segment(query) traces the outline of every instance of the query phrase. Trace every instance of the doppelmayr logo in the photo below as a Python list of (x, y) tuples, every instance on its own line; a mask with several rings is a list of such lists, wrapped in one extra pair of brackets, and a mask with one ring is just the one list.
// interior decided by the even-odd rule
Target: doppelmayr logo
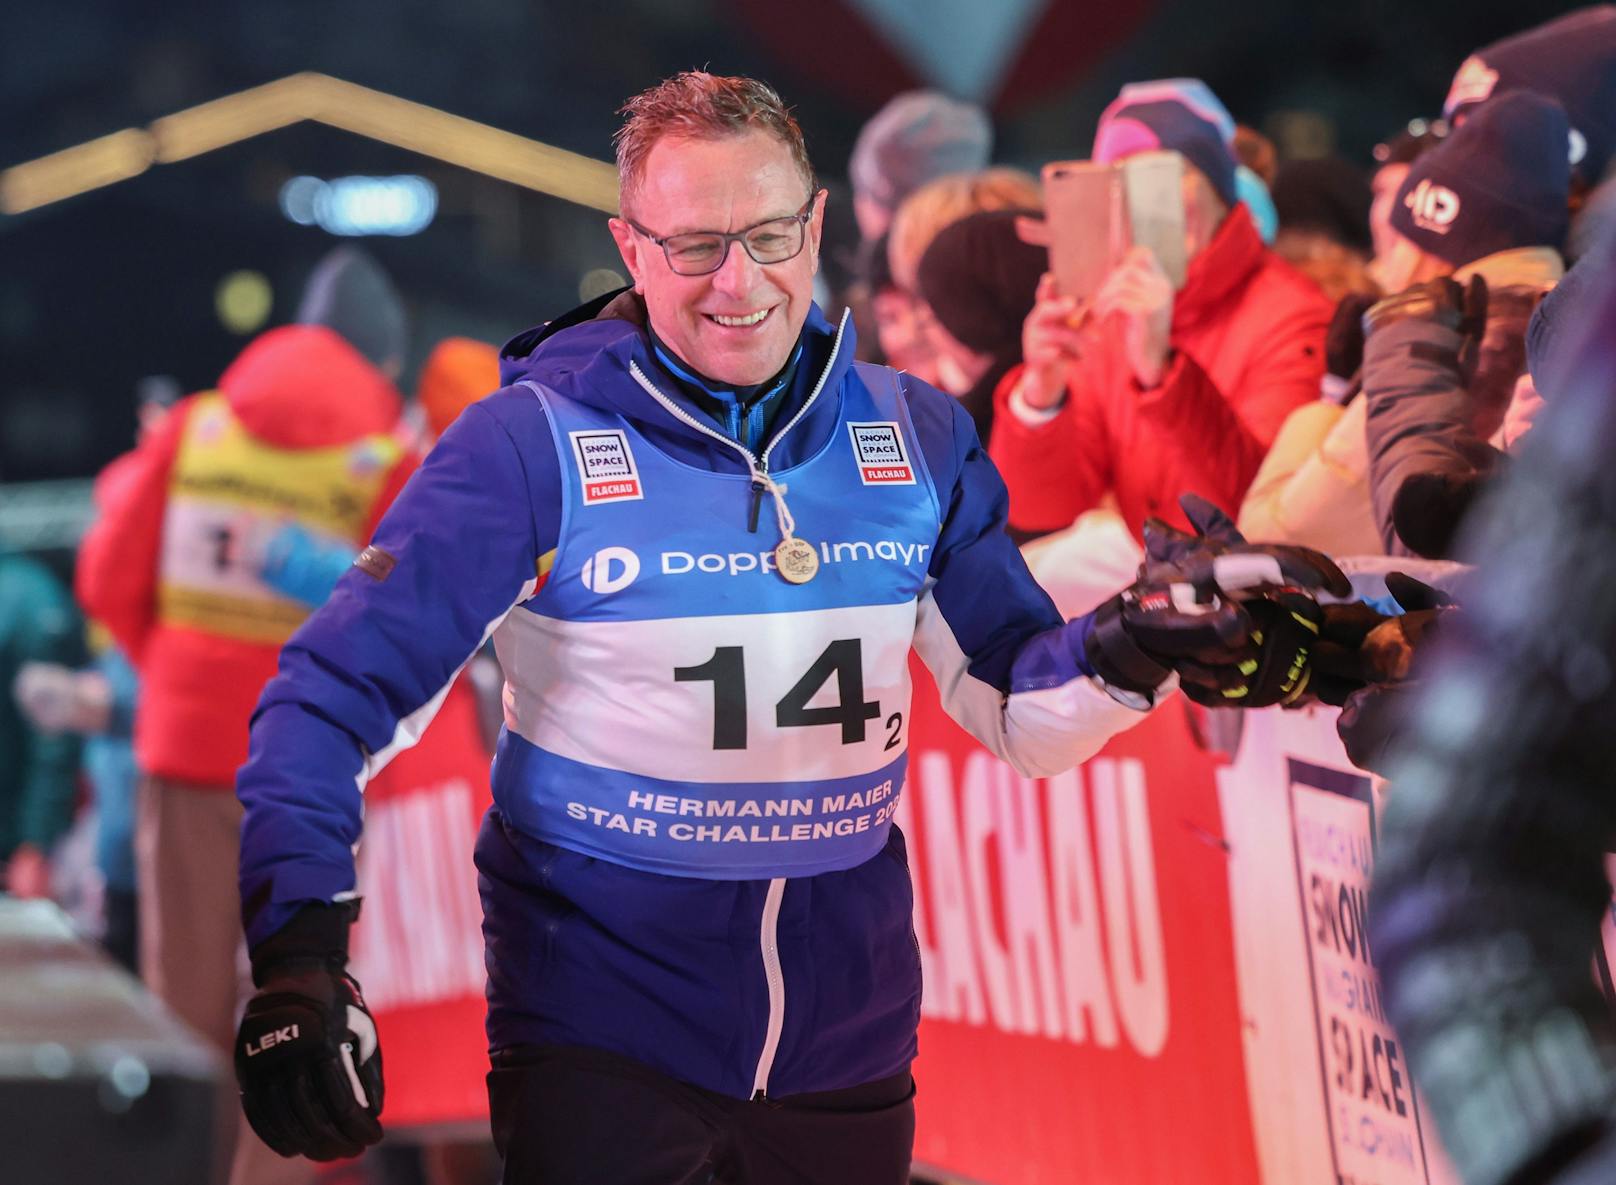
[[(663, 551), (659, 558), (660, 575), (680, 576), (694, 573), (734, 577), (756, 572), (771, 573), (777, 569), (772, 549), (725, 553), (693, 553), (682, 551)], [(819, 543), (820, 562), (827, 565), (873, 561), (897, 562), (906, 566), (925, 563), (932, 544), (891, 540)], [(625, 547), (613, 546), (601, 549), (584, 562), (579, 575), (585, 587), (598, 595), (612, 594), (629, 587), (640, 575), (643, 566), (636, 553)]]
[(581, 571), (581, 579), (586, 588), (599, 595), (615, 593), (629, 586), (639, 576), (641, 565), (638, 556), (627, 548), (614, 546), (602, 549), (583, 563)]

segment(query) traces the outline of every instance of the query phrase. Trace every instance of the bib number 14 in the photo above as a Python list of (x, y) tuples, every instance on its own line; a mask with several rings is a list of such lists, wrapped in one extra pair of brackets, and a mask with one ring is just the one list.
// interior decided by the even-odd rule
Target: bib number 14
[[(854, 638), (832, 641), (774, 707), (777, 728), (838, 725), (842, 744), (858, 744), (866, 741), (868, 721), (881, 718), (880, 703), (864, 699), (861, 640)], [(743, 646), (719, 646), (708, 661), (696, 666), (674, 668), (674, 679), (679, 682), (712, 682), (714, 690), (713, 749), (745, 749), (747, 745), (747, 695)], [(885, 723), (892, 731), (884, 748), (891, 749), (898, 745), (903, 720), (901, 713), (893, 713)], [(811, 701), (834, 677), (836, 704), (810, 707)]]

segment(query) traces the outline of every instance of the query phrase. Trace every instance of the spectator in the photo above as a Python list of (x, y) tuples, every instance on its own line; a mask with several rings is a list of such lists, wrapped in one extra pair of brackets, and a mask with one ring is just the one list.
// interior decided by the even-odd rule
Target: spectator
[(986, 113), (974, 105), (960, 102), (936, 91), (916, 90), (895, 96), (862, 127), (849, 162), (854, 211), (863, 240), (867, 243), (887, 234), (894, 214), (908, 196), (939, 176), (983, 170), (991, 159), (992, 130)]
[(97, 656), (90, 667), (80, 670), (56, 662), (30, 662), (19, 670), (14, 687), (17, 702), (38, 732), (54, 735), (71, 734), (83, 737), (83, 769), (92, 789), (96, 826), (96, 865), (102, 879), (102, 946), (130, 972), (139, 974), (137, 892), (133, 847), (135, 787), (139, 778), (132, 747), (133, 718), (138, 695), (138, 675), (101, 628), (91, 625), (92, 640)]
[(1519, 90), (1534, 91), (1561, 104), (1572, 130), (1569, 159), (1579, 188), (1591, 187), (1603, 180), (1616, 153), (1616, 5), (1602, 4), (1574, 11), (1474, 52), (1457, 71), (1444, 105), (1444, 117), (1460, 125), (1485, 102)]
[(1430, 121), (1415, 119), (1396, 135), (1377, 145), (1373, 151), (1376, 167), (1371, 180), (1371, 202), (1368, 215), (1373, 257), (1377, 261), (1390, 255), (1397, 238), (1390, 225), (1390, 216), (1397, 195), (1413, 161), (1441, 142), (1448, 133), (1448, 124), (1442, 120)]
[(464, 337), (451, 337), (440, 342), (431, 352), (422, 368), (417, 386), (417, 399), (424, 413), (428, 447), (435, 442), (466, 407), (500, 387), (498, 351), (494, 345)]
[[(1362, 315), (1374, 301), (1369, 293), (1353, 292), (1340, 297), (1328, 332), (1319, 399), (1299, 406), (1287, 417), (1240, 506), (1239, 528), (1253, 537), (1301, 542), (1344, 556), (1379, 554), (1383, 546), (1370, 509), (1361, 411), (1348, 416), (1347, 407), (1360, 391), (1363, 344)], [(1372, 290), (1380, 286), (1380, 265), (1391, 257), (1398, 238), (1390, 223), (1390, 212), (1412, 161), (1441, 142), (1449, 129), (1444, 121), (1413, 120), (1400, 133), (1374, 148), (1377, 167), (1372, 177), (1369, 228), (1375, 256), (1365, 271)]]
[[(1387, 552), (1444, 558), (1470, 501), (1500, 455), (1485, 442), (1498, 429), (1525, 364), (1525, 333), (1534, 305), (1560, 278), (1565, 267), (1558, 251), (1567, 230), (1570, 170), (1564, 149), (1570, 130), (1563, 110), (1552, 100), (1525, 91), (1504, 95), (1480, 108), (1440, 146), (1414, 163), (1391, 214), (1414, 286), (1368, 311), (1363, 376), (1369, 487), (1376, 523)], [(1488, 294), (1482, 309), (1461, 298), (1462, 284)]]
[(889, 268), (898, 287), (908, 293), (917, 292), (919, 262), (931, 242), (944, 227), (971, 213), (1003, 209), (1041, 210), (1044, 202), (1039, 180), (1022, 170), (1006, 167), (994, 167), (971, 173), (954, 174), (934, 180), (910, 195), (895, 213), (888, 238)]
[(890, 270), (887, 235), (865, 244), (861, 252), (861, 286), (867, 295), (874, 331), (878, 340), (881, 358), (890, 366), (932, 385), (938, 385), (937, 358), (927, 334), (927, 314), (920, 300), (898, 287)]
[(939, 359), (931, 343), (928, 309), (917, 295), (919, 262), (927, 247), (944, 227), (973, 212), (1008, 209), (1042, 209), (1042, 194), (1038, 181), (1030, 175), (1012, 168), (993, 168), (974, 173), (953, 174), (933, 181), (912, 194), (898, 210), (886, 239), (889, 284), (883, 315), (890, 323), (908, 328), (894, 329), (894, 335), (908, 338), (908, 364), (902, 368), (927, 382), (940, 383)]
[(1271, 191), (1280, 227), (1273, 245), (1277, 254), (1318, 285), (1333, 304), (1350, 293), (1371, 293), (1375, 287), (1368, 274), (1371, 242), (1369, 219), (1372, 192), (1359, 170), (1338, 156), (1286, 162), (1281, 168)]
[(989, 439), (993, 410), (993, 391), (1006, 372), (1021, 361), (1021, 327), (1033, 306), (1039, 280), (1047, 264), (1047, 252), (1020, 239), (1016, 222), (1030, 212), (1007, 210), (972, 214), (941, 230), (921, 259), (918, 271), (920, 294), (930, 312), (929, 328), (942, 369), (944, 389), (959, 400), (972, 417), (980, 440)]
[(6, 756), (0, 764), (0, 865), (5, 873), (1, 888), (17, 897), (48, 897), (51, 886), (50, 849), (71, 825), (77, 785), (79, 745), (75, 737), (38, 731), (22, 713), (11, 688), (22, 665), (33, 662), (76, 663), (80, 657), (80, 622), (67, 595), (55, 577), (38, 561), (0, 546), (0, 752)]
[[(236, 879), (241, 808), (232, 790), (235, 771), (247, 758), (247, 725), (258, 693), (275, 669), (279, 647), (309, 613), (308, 607), (273, 590), (259, 575), (265, 544), (287, 517), (356, 551), (411, 468), (391, 434), (399, 416), (399, 396), (381, 370), (401, 365), (403, 313), (384, 274), (353, 248), (342, 248), (318, 268), (299, 316), (312, 323), (271, 329), (252, 342), (224, 373), (217, 390), (189, 397), (97, 482), (98, 517), (81, 546), (76, 584), (82, 606), (109, 629), (141, 675), (143, 693), (135, 719), (135, 752), (141, 775), (135, 827), (143, 977), (156, 995), (220, 1049), (230, 1050), (244, 984), (239, 980), (240, 910)], [(247, 1133), (237, 1142), (233, 1100), (221, 1100), (221, 1159), (235, 1153), (234, 1183), (308, 1179)]]
[(1060, 530), (1112, 489), (1129, 529), (1138, 535), (1146, 518), (1155, 514), (1182, 525), (1177, 494), (1192, 490), (1228, 507), (1237, 505), (1286, 413), (1318, 392), (1329, 306), (1317, 289), (1261, 244), (1246, 209), (1237, 203), (1231, 119), (1205, 85), (1189, 79), (1130, 85), (1102, 116), (1092, 155), (1105, 162), (1150, 149), (1172, 149), (1185, 157), (1186, 282), (1177, 293), (1149, 249), (1135, 248), (1104, 283), (1091, 308), (1082, 311), (1047, 278), (1024, 331), (1025, 364), (1009, 371), (995, 395), (1000, 402), (991, 450), (1011, 490), (1011, 525), (1029, 534)]

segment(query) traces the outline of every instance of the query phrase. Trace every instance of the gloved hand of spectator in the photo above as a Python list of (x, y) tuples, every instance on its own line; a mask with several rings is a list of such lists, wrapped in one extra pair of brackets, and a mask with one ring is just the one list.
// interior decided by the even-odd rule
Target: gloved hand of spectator
[(1053, 273), (1045, 273), (1038, 285), (1034, 307), (1024, 322), (1022, 336), (1024, 367), (1018, 390), (1019, 397), (1030, 408), (1041, 411), (1056, 407), (1065, 397), (1068, 365), (1082, 355), (1082, 339), (1079, 329), (1084, 313), (1076, 298), (1061, 296)]
[(1421, 282), (1376, 303), (1364, 315), (1365, 336), (1372, 336), (1397, 323), (1413, 319), (1428, 321), (1458, 334), (1457, 365), (1462, 380), (1467, 384), (1474, 371), (1481, 342), (1486, 326), (1489, 294), (1486, 281), (1477, 273), (1464, 286), (1448, 275)]
[(1364, 339), (1363, 316), (1375, 302), (1374, 297), (1359, 293), (1348, 293), (1338, 304), (1327, 332), (1325, 341), (1326, 373), (1321, 393), (1333, 402), (1344, 403), (1351, 399), (1353, 381), (1359, 374), (1363, 363)]
[(1166, 371), (1170, 349), (1170, 333), (1174, 296), (1172, 282), (1152, 251), (1146, 245), (1132, 247), (1102, 284), (1094, 299), (1092, 311), (1095, 318), (1106, 318), (1115, 313), (1121, 320), (1126, 356), (1138, 386), (1147, 391), (1159, 386)]
[(253, 978), (260, 991), (249, 1001), (238, 1031), (234, 1061), (245, 1115), (261, 1139), (278, 1154), (324, 1161), (354, 1156), (382, 1138), (383, 1078), (377, 1034), (356, 982), (345, 973), (348, 927), (356, 911), (352, 906), (311, 904), (300, 910), (284, 928), (252, 950)]
[(1406, 612), (1401, 615), (1386, 615), (1360, 602), (1327, 606), (1312, 694), (1324, 702), (1343, 706), (1336, 728), (1350, 760), (1361, 769), (1383, 773), (1386, 756), (1406, 727), (1407, 711), (1418, 681), (1408, 678), (1415, 658), (1434, 634), (1443, 615), (1455, 610), (1449, 595), (1396, 571), (1387, 576), (1387, 589)]
[(1088, 640), (1088, 661), (1108, 685), (1132, 692), (1151, 692), (1171, 673), (1178, 672), (1187, 695), (1208, 705), (1257, 707), (1294, 702), (1307, 690), (1310, 653), (1321, 612), (1307, 590), (1328, 589), (1343, 595), (1351, 586), (1329, 558), (1306, 548), (1247, 543), (1225, 514), (1205, 499), (1186, 494), (1180, 502), (1197, 532), (1191, 535), (1154, 520), (1146, 526), (1147, 555), (1136, 584), (1100, 608)]
[(1407, 679), (1416, 653), (1429, 641), (1441, 618), (1454, 604), (1447, 594), (1398, 571), (1386, 576), (1387, 590), (1405, 612), (1399, 615), (1383, 613), (1359, 601), (1324, 605), (1314, 695), (1325, 702), (1340, 705), (1349, 694), (1368, 684), (1397, 682)]

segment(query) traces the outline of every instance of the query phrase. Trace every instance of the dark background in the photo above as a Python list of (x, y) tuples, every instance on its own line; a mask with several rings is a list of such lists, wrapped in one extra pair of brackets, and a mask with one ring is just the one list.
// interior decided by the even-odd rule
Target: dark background
[[(275, 198), (289, 176), (420, 173), (439, 186), (437, 219), (419, 236), (361, 240), (399, 280), (413, 315), (412, 370), (437, 338), (459, 332), (497, 341), (575, 305), (585, 272), (619, 265), (600, 213), (321, 126), (305, 123), (18, 216), (0, 215), (0, 481), (86, 477), (132, 442), (134, 384), (148, 374), (172, 374), (186, 391), (208, 386), (247, 340), (226, 330), (213, 309), (220, 278), (240, 268), (262, 272), (275, 293), (270, 323), (290, 317), (307, 271), (338, 239), (284, 219)], [(691, 65), (766, 77), (796, 106), (819, 171), (836, 189), (859, 125), (890, 95), (924, 81), (855, 10), (855, 0), (394, 0), (8, 0), (0, 26), (0, 164), (3, 168), (300, 70), (317, 70), (606, 160), (619, 102), (660, 78)], [(1191, 0), (1031, 0), (1042, 16), (991, 98), (1001, 161), (1036, 168), (1044, 160), (1085, 155), (1098, 113), (1125, 80), (1181, 75), (1204, 77), (1240, 121), (1262, 128), (1295, 155), (1333, 148), (1363, 166), (1373, 145), (1413, 116), (1437, 114), (1451, 74), (1470, 50), (1575, 6), (1446, 0), (1320, 4), (1256, 0), (1237, 5)], [(951, 31), (940, 6), (937, 43), (946, 52)]]

